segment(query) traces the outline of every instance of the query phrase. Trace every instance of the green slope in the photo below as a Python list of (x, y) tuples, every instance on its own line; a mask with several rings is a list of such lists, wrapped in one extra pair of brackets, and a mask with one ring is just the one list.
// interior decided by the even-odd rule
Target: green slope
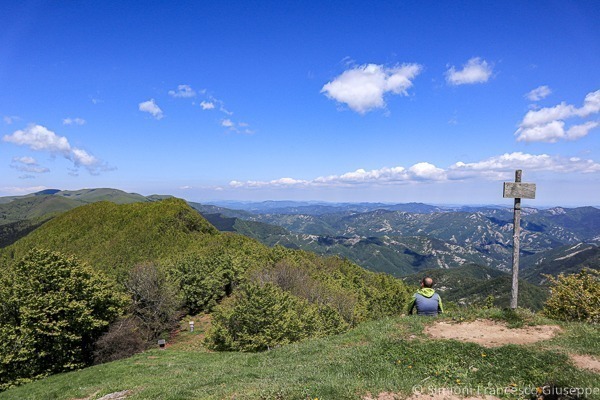
[(102, 201), (109, 201), (116, 204), (125, 204), (137, 202), (144, 202), (158, 200), (158, 195), (148, 199), (138, 194), (125, 192), (114, 189), (85, 189), (74, 191), (63, 191), (51, 189), (23, 196), (0, 197), (0, 248), (4, 247), (13, 243), (47, 221), (64, 212), (85, 204)]
[[(598, 374), (574, 367), (567, 353), (575, 353), (600, 356), (600, 327), (574, 323), (562, 324), (562, 332), (557, 338), (531, 346), (512, 345), (490, 348), (454, 340), (431, 339), (424, 332), (424, 327), (437, 320), (414, 317), (397, 317), (366, 323), (344, 334), (285, 346), (261, 353), (210, 353), (200, 344), (202, 332), (182, 332), (180, 338), (184, 343), (170, 343), (166, 350), (152, 350), (127, 359), (54, 376), (0, 393), (0, 399), (44, 400), (49, 399), (97, 399), (112, 393), (127, 391), (127, 400), (154, 399), (172, 400), (185, 399), (236, 399), (240, 400), (269, 399), (327, 399), (344, 400), (408, 398), (419, 388), (423, 394), (417, 398), (431, 399), (435, 389), (441, 393), (434, 398), (486, 397), (493, 394), (506, 399), (537, 398), (524, 393), (551, 383), (560, 388), (598, 388)], [(600, 394), (596, 391), (584, 398), (592, 400), (600, 399)], [(444, 322), (453, 324), (452, 315), (447, 315)]]
[(10, 202), (0, 204), (0, 225), (43, 217), (49, 217), (58, 213), (67, 211), (82, 204), (72, 199), (50, 195), (43, 195), (41, 196), (36, 196), (20, 198), (16, 198)]
[(156, 260), (185, 251), (204, 236), (217, 234), (217, 230), (182, 200), (176, 199), (168, 199), (160, 202), (144, 203), (135, 203), (119, 205), (109, 202), (99, 202), (76, 208), (53, 219), (12, 245), (2, 250), (2, 254), (11, 258), (20, 258), (30, 249), (34, 247), (45, 248), (76, 256), (103, 270), (122, 272), (134, 264), (140, 262)]
[(54, 194), (55, 196), (73, 199), (82, 203), (91, 203), (101, 201), (109, 201), (118, 204), (125, 204), (139, 202), (145, 202), (149, 201), (147, 198), (139, 194), (133, 193), (127, 193), (121, 190), (106, 188), (97, 188), (93, 189), (85, 189), (74, 191), (61, 191)]

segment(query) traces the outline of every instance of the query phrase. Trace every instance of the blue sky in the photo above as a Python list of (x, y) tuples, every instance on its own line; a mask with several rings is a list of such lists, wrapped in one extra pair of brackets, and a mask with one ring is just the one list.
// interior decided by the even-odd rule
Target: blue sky
[(71, 189), (109, 187), (144, 194), (169, 194), (195, 201), (289, 199), (302, 200), (512, 204), (502, 197), (502, 182), (514, 179), (514, 169), (523, 169), (524, 181), (537, 183), (537, 198), (527, 205), (600, 205), (600, 4), (596, 1), (503, 1), (491, 2), (385, 1), (375, 2), (341, 1), (309, 2), (261, 1), (211, 1), (179, 2), (1, 1), (0, 11), (0, 196), (24, 194), (47, 188)]

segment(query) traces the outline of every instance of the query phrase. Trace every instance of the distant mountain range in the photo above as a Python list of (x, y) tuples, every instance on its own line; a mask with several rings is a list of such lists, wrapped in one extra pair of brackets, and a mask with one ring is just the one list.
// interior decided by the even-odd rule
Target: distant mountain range
[[(219, 228), (251, 235), (264, 243), (305, 249), (322, 254), (338, 254), (349, 258), (366, 268), (399, 276), (430, 268), (454, 268), (471, 263), (508, 271), (512, 265), (512, 209), (503, 207), (459, 207), (452, 209), (413, 203), (404, 205), (360, 204), (325, 205), (281, 202), (264, 202), (256, 204), (242, 204), (245, 210), (234, 210), (213, 205), (191, 204), (218, 227), (221, 221), (228, 220), (228, 224)], [(567, 208), (540, 209), (525, 208), (522, 214), (521, 247), (523, 269), (532, 268), (523, 275), (534, 281), (543, 281), (541, 275), (547, 271), (554, 274), (566, 268), (570, 249), (577, 245), (596, 248), (600, 242), (600, 210), (593, 207)], [(249, 222), (260, 223), (255, 230), (246, 230)], [(589, 253), (584, 253), (574, 259), (578, 261)], [(240, 223), (235, 220), (245, 220), (246, 228)], [(553, 256), (544, 257), (545, 252), (552, 252)], [(285, 230), (268, 228), (274, 225)], [(409, 212), (400, 209), (411, 209), (419, 211)], [(292, 213), (300, 209), (305, 213)], [(578, 267), (568, 267), (569, 272)], [(376, 209), (380, 206), (387, 209)]]
[[(190, 202), (192, 206), (220, 231), (235, 232), (257, 240), (269, 246), (280, 245), (327, 255), (337, 255), (345, 257), (370, 270), (384, 272), (400, 277), (426, 273), (464, 275), (466, 279), (477, 279), (472, 266), (479, 266), (480, 270), (497, 271), (502, 275), (487, 274), (500, 282), (509, 278), (501, 272), (511, 270), (513, 209), (499, 206), (441, 207), (418, 203), (401, 204), (367, 203), (268, 202), (254, 203), (229, 202), (210, 205)], [(544, 274), (556, 275), (561, 272), (576, 272), (583, 267), (600, 268), (600, 210), (593, 207), (567, 208), (556, 207), (548, 209), (525, 208), (522, 213), (521, 254), (521, 277), (536, 285), (545, 283)], [(85, 204), (104, 201), (120, 204), (155, 201), (170, 197), (159, 195), (147, 196), (110, 189), (84, 189), (76, 191), (47, 190), (24, 196), (0, 197), (0, 248), (10, 245), (61, 213)], [(469, 287), (477, 286), (470, 282)]]

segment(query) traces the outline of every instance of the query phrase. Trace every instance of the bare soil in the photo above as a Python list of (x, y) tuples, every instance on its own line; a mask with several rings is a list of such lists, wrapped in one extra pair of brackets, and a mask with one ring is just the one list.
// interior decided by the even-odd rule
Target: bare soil
[(587, 369), (600, 374), (600, 360), (592, 356), (588, 355), (584, 355), (570, 354), (570, 357), (574, 365), (581, 369)]
[(489, 320), (476, 320), (471, 322), (456, 323), (438, 322), (425, 328), (425, 332), (430, 338), (445, 339), (451, 339), (468, 342), (476, 343), (485, 347), (496, 347), (508, 344), (516, 344), (520, 345), (534, 343), (539, 341), (551, 339), (562, 330), (560, 327), (555, 325), (547, 325), (533, 326), (512, 329), (507, 327), (502, 323)]
[(401, 395), (389, 392), (383, 392), (377, 395), (368, 395), (362, 398), (365, 400), (399, 400), (403, 399), (408, 400), (500, 400), (499, 398), (494, 396), (470, 397), (461, 397), (455, 394), (449, 393), (443, 393), (443, 392), (431, 394), (427, 393), (418, 394), (414, 394), (407, 398), (405, 398)]

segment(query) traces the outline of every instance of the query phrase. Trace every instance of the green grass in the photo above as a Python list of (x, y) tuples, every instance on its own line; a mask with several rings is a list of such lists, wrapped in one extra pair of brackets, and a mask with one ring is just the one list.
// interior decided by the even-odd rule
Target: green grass
[[(509, 345), (491, 349), (474, 344), (448, 340), (431, 340), (423, 334), (424, 325), (434, 320), (415, 317), (397, 317), (366, 323), (342, 335), (285, 346), (263, 353), (210, 353), (201, 346), (193, 347), (194, 339), (201, 337), (203, 324), (194, 333), (182, 332), (174, 345), (164, 350), (151, 350), (128, 359), (55, 376), (1, 393), (0, 399), (65, 399), (98, 398), (106, 394), (128, 389), (134, 392), (128, 399), (359, 399), (368, 393), (394, 392), (408, 397), (416, 384), (426, 391), (430, 388), (449, 388), (466, 391), (491, 393), (504, 388), (529, 389), (549, 383), (570, 387), (589, 388), (598, 387), (598, 375), (571, 366), (566, 351), (596, 355), (600, 354), (600, 327), (578, 324), (562, 324), (564, 333), (555, 339), (526, 346)], [(510, 321), (515, 316), (504, 316), (500, 310), (485, 310), (466, 315), (447, 315), (446, 320), (466, 320), (485, 316)], [(527, 313), (516, 314), (527, 325), (548, 322)], [(503, 394), (499, 397), (520, 398), (518, 394)], [(597, 394), (586, 398), (600, 398)]]

